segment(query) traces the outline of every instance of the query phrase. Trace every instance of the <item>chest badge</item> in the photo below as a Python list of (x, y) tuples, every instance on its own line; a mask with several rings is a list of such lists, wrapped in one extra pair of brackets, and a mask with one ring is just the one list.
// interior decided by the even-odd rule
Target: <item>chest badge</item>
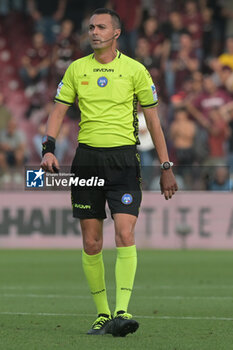
[(109, 80), (105, 77), (100, 77), (97, 81), (98, 86), (101, 87), (105, 87), (107, 85), (108, 81)]

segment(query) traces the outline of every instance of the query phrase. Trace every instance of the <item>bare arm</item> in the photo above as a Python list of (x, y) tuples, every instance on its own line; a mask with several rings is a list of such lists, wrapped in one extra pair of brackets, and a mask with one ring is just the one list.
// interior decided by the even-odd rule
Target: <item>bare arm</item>
[(200, 125), (207, 129), (209, 128), (210, 124), (208, 120), (205, 117), (202, 112), (199, 111), (192, 103), (188, 102), (186, 105), (187, 108), (189, 113), (195, 118)]
[[(154, 108), (143, 109), (148, 129), (150, 133), (155, 147), (157, 152), (160, 163), (170, 160), (169, 159), (167, 148), (164, 136), (158, 116), (156, 107), (152, 107)], [(177, 190), (178, 189), (174, 175), (171, 168), (168, 170), (162, 170), (161, 173), (160, 183), (161, 189), (161, 193), (165, 195), (163, 196), (167, 199), (171, 198)]]
[[(63, 104), (57, 103), (56, 103), (53, 110), (50, 115), (47, 124), (46, 131), (46, 135), (50, 136), (56, 139), (59, 133), (64, 118), (69, 107), (69, 106)], [(43, 157), (41, 162), (41, 166), (45, 171), (54, 172), (53, 166), (55, 166), (58, 170), (59, 168), (59, 164), (56, 158), (53, 153), (46, 153)]]
[(64, 15), (66, 8), (67, 4), (67, 0), (59, 0), (58, 7), (56, 11), (53, 16), (55, 20), (60, 21), (64, 16)]
[(36, 6), (35, 0), (28, 0), (27, 3), (29, 12), (33, 18), (33, 19), (37, 21), (38, 20), (41, 18), (41, 14), (38, 10)]

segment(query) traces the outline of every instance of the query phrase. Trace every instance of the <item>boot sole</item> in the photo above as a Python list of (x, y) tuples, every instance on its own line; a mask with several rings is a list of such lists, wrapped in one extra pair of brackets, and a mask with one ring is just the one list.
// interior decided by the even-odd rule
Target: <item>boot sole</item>
[(114, 330), (112, 334), (115, 337), (125, 337), (127, 334), (136, 332), (139, 327), (139, 325), (137, 321), (131, 320), (129, 322), (122, 325), (123, 326), (118, 326), (118, 329)]

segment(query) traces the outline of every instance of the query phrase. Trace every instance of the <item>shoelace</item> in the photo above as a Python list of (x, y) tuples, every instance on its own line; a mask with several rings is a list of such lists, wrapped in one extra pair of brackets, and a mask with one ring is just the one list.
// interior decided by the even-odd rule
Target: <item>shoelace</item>
[(124, 314), (120, 314), (115, 317), (119, 317), (125, 319), (131, 319), (132, 317), (132, 315), (128, 313), (122, 313)]
[(102, 316), (98, 318), (97, 319), (94, 323), (92, 328), (95, 329), (100, 329), (108, 320), (109, 322), (109, 319), (105, 317)]

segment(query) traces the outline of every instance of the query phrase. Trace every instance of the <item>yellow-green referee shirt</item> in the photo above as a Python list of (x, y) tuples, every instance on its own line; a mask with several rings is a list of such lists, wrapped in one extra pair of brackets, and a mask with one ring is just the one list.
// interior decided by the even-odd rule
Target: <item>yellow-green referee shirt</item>
[(78, 137), (78, 141), (93, 147), (114, 147), (126, 145), (139, 144), (138, 135), (137, 102), (144, 108), (154, 107), (158, 104), (156, 89), (149, 73), (142, 64), (117, 51), (117, 55), (115, 59), (109, 63), (105, 64), (99, 63), (92, 54), (75, 61), (69, 66), (63, 78), (58, 87), (55, 99), (56, 102), (68, 105), (72, 105), (77, 96), (81, 114), (80, 129)]

